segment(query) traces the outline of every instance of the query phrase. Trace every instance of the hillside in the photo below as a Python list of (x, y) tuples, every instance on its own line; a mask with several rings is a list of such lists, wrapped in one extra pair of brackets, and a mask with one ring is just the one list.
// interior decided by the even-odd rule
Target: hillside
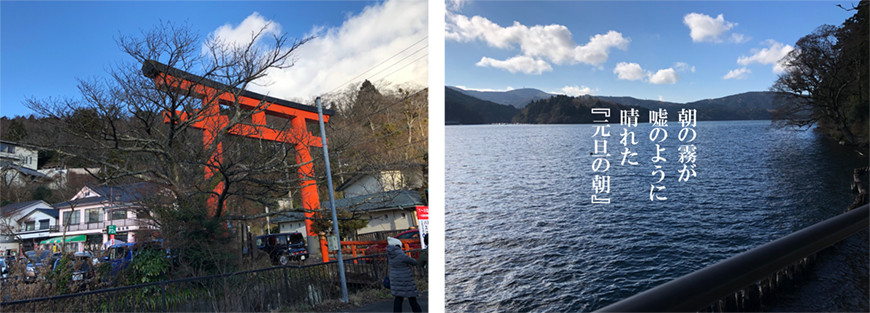
[(598, 96), (598, 98), (626, 105), (654, 109), (663, 108), (669, 111), (678, 111), (682, 108), (694, 108), (698, 110), (698, 120), (766, 120), (771, 118), (771, 113), (776, 106), (775, 92), (747, 92), (714, 99), (708, 99), (691, 102), (683, 104), (671, 102), (665, 102), (654, 100), (646, 100), (629, 97), (618, 97)]
[(536, 89), (528, 88), (517, 89), (506, 91), (483, 91), (467, 90), (455, 87), (447, 87), (448, 89), (452, 89), (459, 92), (479, 99), (510, 106), (521, 109), (534, 100), (546, 99), (554, 95)]
[(777, 105), (776, 100), (776, 93), (772, 92), (747, 92), (739, 94), (713, 99), (708, 99), (687, 103), (685, 107), (693, 107), (698, 109), (699, 119), (701, 118), (701, 111), (710, 120), (766, 120), (771, 118), (771, 114), (775, 109)]
[[(581, 121), (587, 119), (575, 110), (597, 100), (618, 105), (624, 108), (635, 108), (649, 110), (665, 109), (671, 112), (677, 112), (683, 108), (697, 108), (698, 120), (702, 121), (719, 120), (764, 120), (771, 119), (771, 114), (777, 106), (776, 94), (772, 92), (749, 92), (718, 98), (701, 100), (682, 104), (655, 100), (638, 99), (633, 97), (595, 96), (584, 96), (574, 97), (550, 95), (536, 89), (525, 89), (502, 92), (487, 92), (469, 91), (447, 86), (446, 105), (447, 121), (457, 121), (462, 124), (503, 123), (512, 121), (522, 123), (574, 123), (570, 121)], [(529, 101), (522, 111), (506, 109), (507, 103), (501, 101)], [(469, 95), (469, 93), (481, 94), (499, 101), (485, 100)], [(579, 99), (577, 103), (569, 105), (563, 98)], [(534, 108), (526, 110), (530, 104), (536, 104)], [(559, 101), (546, 101), (559, 97)], [(506, 116), (514, 111), (512, 118)]]
[[(633, 107), (599, 99), (594, 97), (571, 97), (562, 95), (559, 95), (546, 99), (534, 101), (526, 106), (522, 111), (513, 118), (513, 122), (518, 123), (545, 124), (572, 124), (591, 123), (595, 120), (605, 119), (598, 115), (593, 116), (591, 113), (591, 108), (611, 108), (611, 115), (608, 119), (612, 122), (619, 120), (619, 110), (627, 110)], [(648, 122), (649, 110), (644, 108), (638, 108), (639, 114), (639, 122)]]
[(445, 120), (447, 124), (481, 124), (504, 123), (510, 123), (512, 118), (520, 111), (511, 106), (496, 103), (476, 98), (465, 94), (449, 87), (445, 87)]

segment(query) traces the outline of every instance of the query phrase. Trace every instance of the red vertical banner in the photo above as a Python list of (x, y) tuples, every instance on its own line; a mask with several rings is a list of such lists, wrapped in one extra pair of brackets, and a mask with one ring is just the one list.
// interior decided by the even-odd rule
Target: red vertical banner
[(416, 212), (418, 223), (418, 228), (421, 240), (421, 246), (424, 250), (427, 247), (426, 243), (423, 239), (428, 233), (428, 220), (429, 206), (416, 206)]

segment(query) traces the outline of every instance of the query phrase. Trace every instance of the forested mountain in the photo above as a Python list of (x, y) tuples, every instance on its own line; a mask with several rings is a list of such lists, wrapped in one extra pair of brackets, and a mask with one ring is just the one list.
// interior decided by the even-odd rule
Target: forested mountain
[(670, 111), (678, 111), (683, 108), (697, 108), (698, 120), (765, 120), (771, 118), (771, 113), (776, 106), (775, 92), (748, 92), (714, 99), (706, 99), (683, 104), (679, 103), (650, 100), (638, 99), (630, 97), (615, 97), (599, 96), (598, 98), (626, 105), (654, 109), (662, 108)]
[(520, 111), (514, 107), (479, 99), (465, 94), (449, 87), (445, 88), (445, 121), (449, 124), (481, 124), (504, 123), (510, 123), (512, 118)]
[[(626, 110), (637, 107), (632, 107), (592, 97), (571, 97), (562, 95), (559, 95), (546, 99), (534, 101), (529, 104), (518, 114), (513, 118), (513, 122), (518, 123), (545, 124), (572, 124), (591, 123), (595, 120), (600, 120), (605, 119), (603, 116), (591, 114), (591, 108), (611, 108), (611, 114), (609, 118), (605, 118), (611, 121), (619, 121), (619, 110)], [(639, 118), (639, 122), (644, 122), (648, 120), (649, 110), (644, 108), (638, 108)]]
[(537, 89), (529, 88), (516, 89), (507, 91), (483, 91), (467, 90), (456, 87), (447, 87), (448, 89), (452, 89), (459, 92), (479, 99), (510, 106), (520, 109), (524, 108), (531, 101), (549, 98), (553, 95)]
[[(601, 103), (602, 107), (623, 108), (635, 108), (643, 111), (642, 116), (648, 115), (648, 110), (666, 109), (670, 112), (677, 112), (685, 107), (697, 109), (698, 120), (769, 120), (777, 105), (777, 97), (775, 92), (749, 92), (713, 99), (708, 99), (685, 103), (680, 103), (641, 99), (631, 97), (587, 96), (572, 97), (561, 95), (550, 95), (535, 89), (527, 89), (520, 93), (507, 94), (515, 91), (502, 92), (503, 96), (495, 96), (500, 92), (485, 92), (489, 98), (516, 101), (524, 99), (530, 102), (520, 110), (508, 110), (506, 102), (486, 101), (472, 96), (466, 91), (453, 87), (446, 87), (445, 99), (446, 119), (450, 124), (471, 124), (511, 122), (520, 123), (587, 123), (589, 110), (585, 113), (577, 111), (584, 107), (591, 108), (590, 104)], [(532, 99), (542, 94), (550, 96)], [(507, 117), (513, 112), (513, 116)], [(528, 107), (534, 105), (533, 109)]]

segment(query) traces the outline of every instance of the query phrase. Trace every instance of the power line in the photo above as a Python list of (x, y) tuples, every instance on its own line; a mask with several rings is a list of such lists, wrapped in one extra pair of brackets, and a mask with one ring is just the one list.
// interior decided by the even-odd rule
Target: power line
[(406, 51), (412, 47), (427, 39), (428, 39), (428, 34), (421, 39), (408, 46), (402, 50), (393, 55), (386, 59), (375, 65), (351, 79), (337, 86), (331, 90), (325, 93), (330, 93), (341, 87), (346, 85), (350, 83), (367, 73), (390, 60)]
[(428, 43), (427, 45), (420, 48), (400, 59), (394, 63), (390, 65), (371, 75), (371, 77), (374, 77), (388, 69), (392, 67), (397, 65), (403, 61), (409, 58), (415, 54), (427, 48), (428, 48)]
[(428, 53), (425, 54), (415, 59), (411, 62), (399, 68), (380, 78), (381, 79), (383, 79), (390, 76), (391, 75), (404, 68), (415, 63), (419, 60), (423, 58), (428, 56)]

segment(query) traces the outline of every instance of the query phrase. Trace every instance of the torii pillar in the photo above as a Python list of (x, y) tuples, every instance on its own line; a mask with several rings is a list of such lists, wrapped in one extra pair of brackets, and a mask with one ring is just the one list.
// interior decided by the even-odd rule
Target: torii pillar
[[(213, 178), (222, 160), (222, 142), (214, 142), (220, 132), (225, 131), (230, 134), (246, 137), (293, 144), (296, 152), (296, 161), (299, 166), (297, 173), (301, 181), (301, 190), (302, 206), (304, 210), (306, 230), (309, 238), (318, 238), (312, 227), (314, 212), (320, 208), (320, 204), (309, 146), (322, 147), (321, 138), (308, 132), (307, 121), (319, 121), (317, 108), (244, 90), (235, 89), (220, 83), (200, 77), (152, 60), (145, 60), (143, 64), (142, 71), (145, 76), (154, 79), (156, 87), (202, 99), (203, 103), (201, 113), (193, 117), (192, 127), (203, 130), (203, 145), (206, 150), (214, 144), (215, 148), (210, 157), (204, 175), (206, 181)], [(228, 128), (228, 117), (220, 114), (220, 104), (238, 104), (242, 109), (259, 111), (252, 114), (252, 125), (234, 125)], [(286, 130), (276, 130), (266, 126), (266, 114), (291, 120), (291, 128)], [(210, 214), (215, 217), (218, 204), (219, 195), (223, 194), (226, 185), (221, 180), (214, 189), (214, 193), (209, 197), (208, 204)], [(164, 121), (169, 122), (173, 114), (181, 121), (188, 121), (191, 117), (185, 112), (164, 112)], [(335, 113), (331, 110), (324, 110), (324, 123), (328, 122), (330, 116)]]

